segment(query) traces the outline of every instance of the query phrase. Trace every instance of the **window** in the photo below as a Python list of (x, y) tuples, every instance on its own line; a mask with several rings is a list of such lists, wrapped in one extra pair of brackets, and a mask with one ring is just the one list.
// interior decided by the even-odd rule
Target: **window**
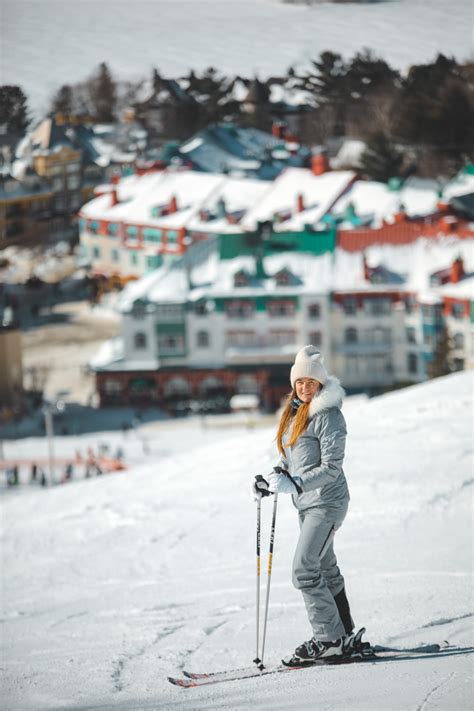
[(231, 347), (236, 346), (251, 346), (255, 345), (256, 339), (256, 334), (252, 331), (229, 331), (226, 336), (227, 346)]
[(191, 387), (187, 380), (178, 376), (170, 378), (164, 385), (163, 390), (165, 396), (186, 395), (191, 395)]
[(61, 196), (62, 197), (56, 197), (56, 198), (54, 202), (56, 211), (62, 212), (61, 211), (65, 210), (66, 205), (65, 200), (65, 198)]
[(136, 332), (134, 335), (134, 347), (137, 349), (145, 349), (147, 346), (147, 338), (145, 333), (143, 332)]
[(319, 319), (321, 314), (320, 304), (316, 303), (315, 303), (308, 305), (308, 317), (312, 319)]
[(453, 367), (455, 371), (459, 371), (463, 370), (465, 366), (464, 359), (460, 358), (454, 358), (453, 361)]
[(456, 349), (464, 349), (465, 341), (465, 339), (464, 334), (458, 332), (454, 334), (453, 339), (453, 347)]
[(110, 378), (105, 379), (104, 387), (105, 393), (109, 395), (114, 395), (122, 393), (122, 387), (120, 381)]
[(461, 303), (454, 303), (451, 310), (453, 318), (458, 319), (462, 319), (464, 315), (464, 305)]
[(53, 178), (52, 185), (52, 190), (55, 192), (59, 192), (63, 190), (63, 180), (62, 176), (58, 176)]
[(353, 376), (357, 376), (359, 373), (359, 361), (357, 356), (348, 356), (346, 360), (346, 370), (349, 375)]
[(173, 243), (177, 242), (178, 237), (178, 233), (175, 231), (168, 231), (166, 234), (167, 240), (169, 243)]
[(184, 336), (180, 334), (158, 334), (158, 345), (159, 351), (161, 355), (173, 355), (183, 354), (185, 347)]
[(132, 239), (136, 239), (138, 234), (138, 230), (136, 226), (128, 226), (126, 229), (126, 233), (127, 237)]
[(100, 258), (101, 254), (100, 247), (96, 246), (94, 246), (93, 249), (93, 258)]
[(321, 346), (322, 340), (322, 336), (320, 331), (314, 331), (309, 333), (309, 341), (312, 345), (317, 346)]
[(431, 347), (434, 345), (435, 340), (433, 334), (429, 332), (425, 332), (423, 338), (424, 345)]
[(358, 341), (358, 336), (357, 329), (350, 327), (345, 330), (345, 343), (349, 344), (352, 343), (357, 343)]
[(197, 346), (200, 347), (205, 348), (209, 347), (210, 343), (209, 334), (207, 331), (198, 331), (197, 334)]
[(119, 250), (117, 249), (112, 249), (111, 254), (111, 258), (114, 263), (115, 263), (119, 262), (120, 258)]
[(237, 393), (242, 394), (258, 394), (260, 390), (257, 379), (254, 375), (246, 374), (248, 375), (242, 375), (237, 378), (236, 387)]
[(161, 321), (182, 321), (183, 317), (183, 307), (179, 304), (159, 304), (156, 309), (157, 318)]
[(133, 303), (132, 312), (133, 319), (140, 320), (146, 317), (146, 305), (139, 301), (137, 301)]
[(69, 190), (74, 190), (78, 188), (80, 184), (80, 178), (79, 174), (72, 174), (67, 177), (67, 186)]
[(294, 280), (293, 275), (287, 269), (283, 269), (276, 274), (275, 277), (276, 284), (279, 286), (289, 286)]
[(109, 223), (107, 226), (107, 233), (111, 236), (117, 236), (119, 232), (119, 224), (115, 223)]
[(391, 304), (390, 299), (386, 298), (374, 298), (372, 299), (366, 299), (364, 304), (366, 313), (371, 315), (376, 316), (386, 315), (390, 313)]
[(237, 301), (226, 302), (225, 309), (227, 317), (232, 318), (242, 319), (251, 318), (254, 312), (254, 304), (249, 301)]
[(134, 266), (137, 266), (138, 264), (138, 254), (135, 252), (130, 252), (130, 264)]
[(409, 353), (407, 357), (408, 373), (416, 375), (418, 371), (418, 359), (417, 355), (413, 353)]
[(343, 308), (346, 315), (355, 315), (357, 312), (357, 302), (355, 298), (353, 297), (346, 297), (343, 301)]
[(206, 302), (202, 301), (198, 302), (196, 302), (194, 308), (194, 313), (197, 315), (202, 316), (206, 316), (208, 312), (207, 309)]
[(249, 276), (245, 270), (241, 269), (234, 274), (234, 287), (244, 287), (249, 285)]
[(202, 381), (199, 386), (200, 392), (204, 395), (215, 395), (220, 393), (225, 392), (225, 387), (223, 382), (218, 378), (213, 376), (209, 376)]
[(145, 228), (143, 231), (144, 240), (148, 242), (155, 243), (161, 243), (161, 231), (158, 229), (149, 228)]
[(282, 301), (269, 301), (267, 305), (267, 309), (269, 316), (274, 317), (290, 317), (294, 316), (295, 312), (295, 306), (294, 302), (290, 301)]
[(270, 335), (271, 344), (277, 346), (294, 345), (296, 341), (296, 331), (292, 330), (272, 330), (269, 335)]
[(368, 338), (369, 342), (377, 344), (378, 343), (382, 343), (386, 344), (391, 342), (391, 330), (388, 328), (376, 327), (368, 332)]
[(409, 326), (407, 327), (406, 328), (406, 342), (411, 343), (415, 344), (416, 342), (416, 329), (413, 327)]
[(406, 313), (409, 314), (413, 313), (416, 307), (416, 300), (412, 297), (407, 297), (404, 303)]

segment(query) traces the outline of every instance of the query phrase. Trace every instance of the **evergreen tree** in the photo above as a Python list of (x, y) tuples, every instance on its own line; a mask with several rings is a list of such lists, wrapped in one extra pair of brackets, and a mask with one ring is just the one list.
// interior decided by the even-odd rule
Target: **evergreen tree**
[(52, 99), (51, 109), (52, 113), (60, 113), (66, 115), (71, 115), (73, 112), (73, 88), (67, 84), (66, 85), (62, 85)]
[(451, 357), (452, 343), (447, 329), (444, 324), (438, 335), (436, 346), (433, 354), (433, 358), (428, 364), (427, 368), (428, 378), (434, 378), (450, 374), (453, 370)]
[(106, 63), (104, 62), (100, 64), (96, 75), (94, 75), (89, 83), (89, 89), (92, 105), (96, 120), (100, 122), (113, 122), (115, 118), (116, 102), (117, 102), (116, 91), (116, 84)]
[(391, 177), (395, 177), (400, 175), (403, 160), (403, 156), (393, 145), (384, 132), (379, 131), (371, 135), (367, 143), (366, 149), (361, 157), (361, 168), (363, 173), (373, 180), (384, 182), (388, 181)]
[(28, 115), (27, 102), (26, 96), (19, 86), (9, 85), (0, 86), (0, 127), (6, 133), (11, 133), (20, 135), (24, 134), (31, 120)]

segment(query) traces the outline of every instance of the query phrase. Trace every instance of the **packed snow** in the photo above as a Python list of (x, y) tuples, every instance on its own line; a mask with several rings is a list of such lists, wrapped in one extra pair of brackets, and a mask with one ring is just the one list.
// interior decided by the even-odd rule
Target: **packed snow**
[(306, 67), (325, 50), (339, 52), (347, 58), (367, 47), (402, 70), (412, 64), (432, 61), (439, 51), (463, 61), (472, 55), (472, 23), (473, 13), (471, 0), (456, 0), (455, 4), (442, 0), (395, 0), (387, 2), (359, 4), (320, 3), (310, 7), (267, 0), (136, 0), (132, 3), (122, 0), (64, 2), (60, 0), (1, 0), (2, 20), (2, 44), (1, 83), (19, 84), (30, 98), (30, 108), (38, 115), (48, 110), (51, 96), (61, 85), (83, 80), (103, 61), (107, 61), (119, 79), (146, 79), (154, 66), (166, 76), (177, 77), (186, 74), (192, 69), (201, 72), (211, 65), (229, 75), (250, 77), (284, 75), (290, 66)]
[[(55, 438), (58, 458), (103, 442), (123, 448), (127, 470), (44, 489), (28, 484), (2, 491), (2, 699), (9, 711), (55, 709), (312, 709), (368, 711), (415, 709), (426, 711), (472, 708), (473, 639), (471, 510), (473, 475), (473, 384), (471, 372), (463, 372), (373, 399), (347, 398), (344, 408), (349, 433), (345, 469), (353, 498), (347, 520), (336, 536), (336, 548), (357, 627), (365, 624), (369, 641), (401, 647), (448, 641), (452, 646), (437, 654), (381, 663), (312, 669), (188, 690), (170, 686), (167, 675), (179, 675), (184, 668), (199, 672), (248, 666), (255, 655), (255, 506), (248, 493), (252, 475), (267, 473), (276, 461), (275, 422), (234, 415), (159, 422), (128, 432)], [(310, 634), (302, 599), (291, 583), (291, 560), (298, 533), (297, 516), (287, 495), (279, 498), (265, 662), (277, 662)], [(6, 459), (47, 457), (44, 438), (4, 443)], [(263, 501), (263, 558), (268, 546), (271, 503)]]

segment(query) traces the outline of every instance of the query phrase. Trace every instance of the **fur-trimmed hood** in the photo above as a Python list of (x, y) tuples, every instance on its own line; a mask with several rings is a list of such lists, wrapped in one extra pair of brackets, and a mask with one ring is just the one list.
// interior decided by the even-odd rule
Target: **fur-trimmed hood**
[(341, 409), (343, 400), (345, 395), (345, 392), (337, 378), (333, 376), (329, 376), (326, 382), (319, 392), (314, 396), (310, 404), (309, 411), (310, 418), (323, 410), (333, 407)]

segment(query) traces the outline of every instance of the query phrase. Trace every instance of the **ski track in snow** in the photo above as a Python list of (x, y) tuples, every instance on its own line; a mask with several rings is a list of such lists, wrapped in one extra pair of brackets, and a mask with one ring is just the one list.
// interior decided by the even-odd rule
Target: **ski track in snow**
[[(407, 647), (447, 640), (452, 646), (440, 654), (386, 664), (324, 669), (292, 678), (251, 679), (215, 687), (185, 690), (170, 686), (165, 678), (187, 669), (200, 672), (248, 666), (255, 655), (255, 509), (249, 497), (249, 479), (256, 473), (268, 472), (275, 460), (274, 428), (202, 428), (197, 419), (169, 424), (156, 438), (166, 438), (169, 456), (143, 458), (139, 437), (130, 436), (124, 444), (128, 472), (74, 483), (44, 491), (25, 486), (13, 493), (3, 490), (1, 539), (4, 570), (1, 653), (4, 703), (8, 711), (179, 709), (200, 710), (234, 708), (314, 710), (316, 689), (319, 711), (467, 710), (472, 705), (469, 682), (474, 651), (470, 585), (472, 575), (470, 517), (472, 460), (467, 456), (473, 402), (471, 373), (462, 373), (356, 405), (347, 400), (344, 409), (349, 431), (346, 469), (352, 496), (350, 512), (335, 541), (356, 623), (367, 625), (369, 641)], [(279, 502), (266, 648), (266, 663), (277, 661), (309, 635), (303, 603), (291, 584), (291, 561), (298, 531), (296, 515), (288, 496)], [(35, 439), (5, 443), (7, 457), (32, 456), (44, 442)], [(264, 597), (271, 506), (262, 506), (262, 601)], [(98, 436), (58, 438), (58, 449), (95, 444)], [(432, 419), (433, 402), (444, 402)], [(401, 431), (408, 418), (412, 428)]]
[(436, 692), (443, 686), (449, 682), (452, 678), (456, 676), (456, 672), (453, 672), (448, 675), (438, 684), (431, 689), (426, 696), (420, 705), (418, 706), (416, 711), (423, 711), (428, 708), (428, 702)]

